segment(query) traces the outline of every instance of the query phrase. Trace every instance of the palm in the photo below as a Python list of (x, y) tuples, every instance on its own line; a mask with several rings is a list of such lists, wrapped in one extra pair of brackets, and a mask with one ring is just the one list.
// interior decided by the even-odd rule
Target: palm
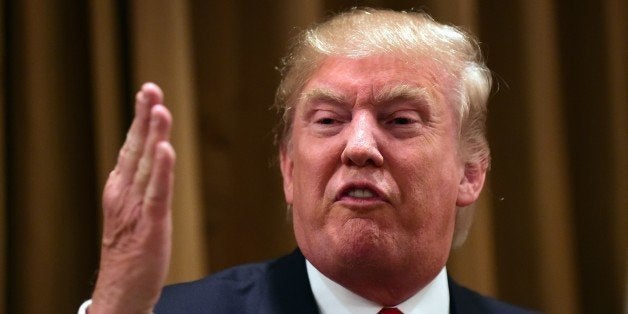
[(99, 312), (150, 313), (159, 296), (167, 270), (170, 257), (171, 237), (171, 216), (170, 212), (174, 161), (174, 150), (168, 141), (172, 119), (167, 109), (162, 105), (163, 97), (161, 90), (156, 85), (147, 83), (137, 95), (135, 116), (124, 145), (120, 151), (116, 167), (110, 174), (103, 193), (103, 211), (104, 221), (100, 271), (93, 298), (93, 304), (90, 308), (90, 313)]

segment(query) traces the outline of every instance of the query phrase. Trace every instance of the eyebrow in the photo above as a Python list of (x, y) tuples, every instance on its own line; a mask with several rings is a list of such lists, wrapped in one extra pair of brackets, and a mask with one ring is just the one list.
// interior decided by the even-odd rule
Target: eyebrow
[(338, 104), (343, 104), (348, 102), (344, 97), (337, 93), (329, 89), (318, 88), (310, 91), (302, 95), (301, 98), (305, 103), (318, 102), (328, 102)]
[(431, 95), (426, 88), (409, 85), (396, 85), (391, 88), (385, 89), (383, 91), (376, 95), (374, 100), (376, 104), (395, 101), (400, 100), (413, 100), (423, 102), (430, 105), (432, 99)]
[[(374, 96), (374, 104), (378, 104), (403, 100), (410, 100), (428, 104), (430, 104), (432, 99), (431, 95), (426, 88), (402, 84), (388, 88), (384, 88), (381, 92)], [(324, 88), (316, 88), (302, 95), (300, 99), (306, 103), (319, 102), (325, 102), (337, 104), (344, 104), (348, 103), (348, 100), (340, 94), (330, 89)]]

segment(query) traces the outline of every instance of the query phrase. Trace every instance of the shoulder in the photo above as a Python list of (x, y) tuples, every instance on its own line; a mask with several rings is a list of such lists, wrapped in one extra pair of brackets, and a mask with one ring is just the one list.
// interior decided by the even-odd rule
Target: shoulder
[(265, 274), (271, 262), (260, 263), (243, 265), (228, 269), (196, 281), (177, 284), (166, 286), (163, 290), (159, 301), (155, 309), (155, 313), (197, 313), (220, 312), (243, 312), (248, 307), (254, 306), (260, 298), (256, 298), (263, 292)]
[(484, 313), (507, 314), (524, 314), (539, 313), (537, 312), (512, 305), (481, 294), (459, 285), (449, 278), (450, 301), (451, 313), (462, 314)]
[(296, 250), (292, 254), (267, 262), (243, 265), (228, 269), (196, 281), (167, 286), (162, 290), (162, 294), (155, 308), (155, 313), (283, 313), (296, 313), (291, 309), (298, 308), (311, 308), (314, 303), (305, 268), (305, 260), (300, 251)]

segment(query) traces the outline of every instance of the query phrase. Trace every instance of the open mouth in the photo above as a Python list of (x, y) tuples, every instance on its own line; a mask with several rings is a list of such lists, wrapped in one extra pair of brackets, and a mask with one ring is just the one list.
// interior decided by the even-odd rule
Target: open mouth
[(347, 192), (346, 195), (350, 197), (357, 198), (371, 198), (375, 196), (375, 195), (372, 190), (367, 189), (355, 188), (357, 189), (352, 189)]
[(374, 186), (367, 184), (349, 184), (342, 188), (338, 194), (336, 198), (337, 201), (342, 200), (385, 200), (383, 193)]

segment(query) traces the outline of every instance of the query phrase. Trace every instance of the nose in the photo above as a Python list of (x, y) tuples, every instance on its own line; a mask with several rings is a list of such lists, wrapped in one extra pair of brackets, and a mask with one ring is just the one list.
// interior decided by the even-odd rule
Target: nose
[(378, 141), (376, 137), (377, 127), (377, 120), (367, 114), (360, 115), (356, 115), (347, 130), (347, 134), (346, 145), (341, 156), (341, 161), (347, 165), (354, 165), (360, 167), (370, 165), (379, 167), (383, 165), (383, 157), (378, 146)]

